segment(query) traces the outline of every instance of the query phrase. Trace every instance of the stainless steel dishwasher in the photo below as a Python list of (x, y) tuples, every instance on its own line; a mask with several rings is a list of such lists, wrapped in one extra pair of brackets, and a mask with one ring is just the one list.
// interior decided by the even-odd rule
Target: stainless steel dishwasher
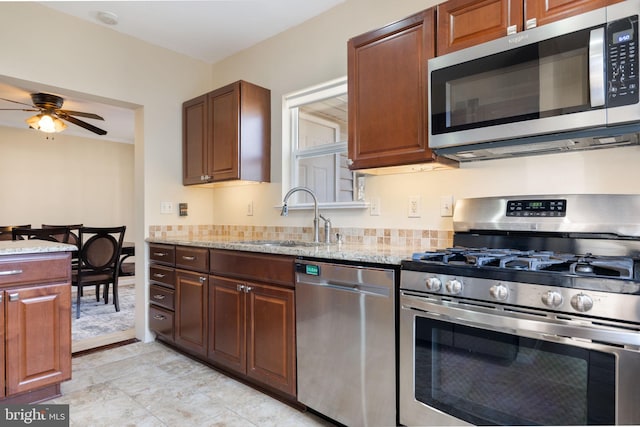
[(296, 321), (298, 400), (307, 406), (347, 426), (396, 426), (396, 354), (395, 273), (393, 269), (374, 268), (303, 260), (296, 262)]

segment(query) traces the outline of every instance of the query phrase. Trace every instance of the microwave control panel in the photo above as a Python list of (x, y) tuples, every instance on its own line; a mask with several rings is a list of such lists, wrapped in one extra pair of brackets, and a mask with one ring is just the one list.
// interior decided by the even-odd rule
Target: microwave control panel
[(607, 37), (608, 59), (607, 74), (608, 78), (607, 99), (607, 107), (613, 107), (634, 104), (639, 101), (638, 90), (639, 83), (638, 74), (638, 15), (611, 22), (607, 24)]

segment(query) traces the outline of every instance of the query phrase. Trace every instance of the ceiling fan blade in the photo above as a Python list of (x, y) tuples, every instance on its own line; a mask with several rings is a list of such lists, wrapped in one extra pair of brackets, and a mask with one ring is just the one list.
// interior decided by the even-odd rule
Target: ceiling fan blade
[(0, 110), (5, 111), (21, 111), (34, 112), (38, 112), (41, 110), (35, 109), (16, 109), (0, 108)]
[(16, 101), (10, 100), (11, 99), (1, 98), (0, 96), (0, 100), (2, 100), (13, 103), (27, 106), (32, 108), (36, 108), (31, 104), (28, 104)]
[(75, 111), (67, 110), (57, 110), (58, 113), (70, 116), (76, 116), (94, 119), (99, 120), (104, 120), (104, 118), (96, 114), (92, 113), (88, 113)]
[(99, 128), (88, 123), (66, 114), (58, 112), (58, 117), (69, 122), (86, 129), (99, 135), (106, 135), (107, 131)]

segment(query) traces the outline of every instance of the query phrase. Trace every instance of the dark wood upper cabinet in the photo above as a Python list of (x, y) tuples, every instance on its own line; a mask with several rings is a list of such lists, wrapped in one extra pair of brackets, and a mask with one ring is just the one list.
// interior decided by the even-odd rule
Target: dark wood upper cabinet
[(502, 37), (507, 35), (510, 27), (515, 31), (519, 32), (525, 29), (543, 25), (615, 3), (620, 0), (450, 0), (437, 5), (437, 56), (442, 55)]
[(244, 81), (238, 81), (183, 103), (183, 184), (188, 185), (235, 180), (242, 180), (268, 182), (270, 178), (270, 139), (271, 133), (270, 94), (269, 90)]
[(428, 148), (426, 62), (435, 54), (435, 9), (431, 8), (379, 29), (354, 37), (348, 41), (348, 72), (349, 134), (348, 151), (351, 169), (371, 168), (429, 162), (435, 160), (435, 154)]

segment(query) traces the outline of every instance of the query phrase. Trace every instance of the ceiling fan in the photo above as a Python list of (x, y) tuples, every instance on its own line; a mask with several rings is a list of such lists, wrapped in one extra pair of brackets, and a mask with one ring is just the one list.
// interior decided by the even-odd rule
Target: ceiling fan
[(3, 98), (0, 99), (9, 102), (26, 106), (31, 108), (1, 108), (0, 110), (25, 111), (38, 112), (38, 114), (25, 120), (29, 127), (49, 133), (60, 132), (67, 127), (63, 120), (81, 127), (99, 135), (106, 135), (108, 132), (73, 116), (100, 120), (104, 120), (102, 117), (96, 114), (61, 109), (64, 102), (62, 97), (55, 95), (43, 93), (32, 93), (31, 97), (33, 105), (28, 104)]

